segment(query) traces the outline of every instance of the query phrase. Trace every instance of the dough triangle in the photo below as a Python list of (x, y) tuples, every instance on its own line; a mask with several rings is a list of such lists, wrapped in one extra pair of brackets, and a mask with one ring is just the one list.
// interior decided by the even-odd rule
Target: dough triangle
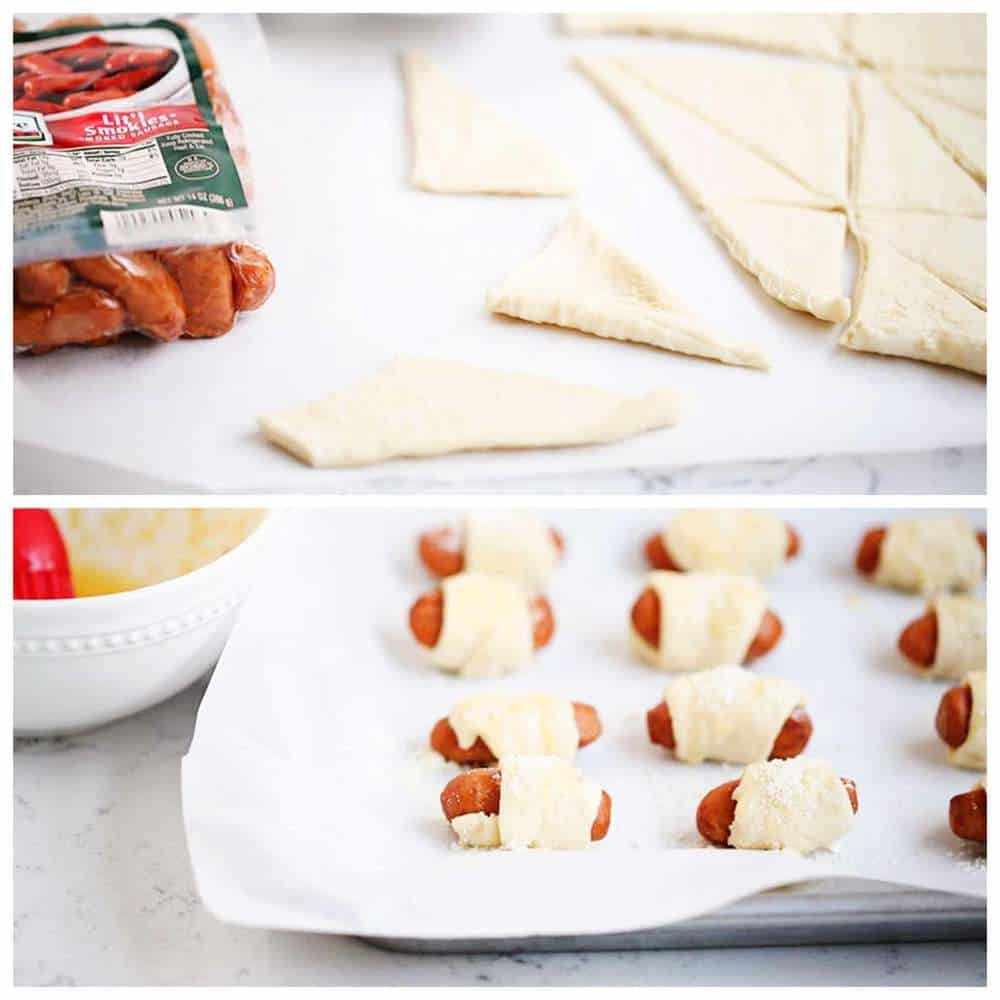
[(982, 308), (986, 309), (986, 220), (961, 216), (948, 216), (936, 214), (866, 211), (858, 216), (855, 224), (861, 235), (889, 243), (901, 253), (920, 264), (941, 280)]
[(921, 120), (940, 144), (958, 164), (980, 182), (985, 184), (987, 177), (987, 119), (975, 113), (959, 108), (940, 98), (888, 78), (887, 83), (896, 96)]
[(856, 350), (906, 357), (955, 367), (986, 375), (986, 314), (918, 264), (895, 250), (885, 241), (861, 238), (862, 266), (855, 294), (855, 314), (840, 340), (841, 345)]
[(783, 171), (720, 132), (701, 118), (659, 95), (639, 79), (622, 68), (614, 58), (595, 56), (577, 56), (575, 64), (627, 118), (692, 201), (701, 206), (712, 200), (736, 199), (783, 203), (817, 207), (830, 207), (831, 199), (810, 190)]
[(422, 457), (460, 451), (505, 448), (528, 448), (610, 442), (656, 428), (672, 426), (679, 420), (680, 406), (678, 395), (667, 388), (632, 397), (587, 386), (569, 384), (538, 376), (485, 369), (460, 362), (403, 356), (357, 383), (320, 400), (259, 418), (260, 429), (269, 440), (313, 467), (338, 467), (366, 465), (396, 457)]
[(468, 92), (421, 53), (409, 52), (403, 55), (404, 72), (407, 84), (414, 149), (414, 162), (411, 180), (415, 187), (435, 192), (543, 195), (560, 195), (572, 192), (573, 183), (558, 158), (536, 137), (499, 114), (483, 100)]
[(895, 82), (902, 86), (916, 89), (969, 112), (985, 117), (987, 113), (987, 79), (985, 75), (942, 75), (903, 71), (883, 74), (890, 84)]
[(861, 72), (854, 77), (853, 88), (858, 117), (852, 155), (853, 199), (856, 210), (879, 209), (985, 216), (986, 204), (984, 191), (941, 148), (918, 118), (893, 95), (876, 75), (870, 72)]
[(846, 15), (846, 43), (860, 61), (868, 65), (888, 69), (909, 69), (939, 73), (987, 73), (986, 16), (978, 13), (856, 13)]
[(723, 42), (769, 50), (808, 54), (832, 60), (842, 59), (842, 45), (835, 27), (837, 15), (791, 14), (682, 14), (647, 12), (648, 13), (563, 14), (564, 29), (573, 34), (632, 33)]
[(722, 340), (655, 278), (602, 237), (578, 212), (574, 211), (561, 224), (541, 253), (513, 272), (501, 286), (488, 294), (487, 304), (491, 311), (537, 323), (548, 323), (618, 340), (638, 342), (736, 365), (765, 368), (769, 365), (759, 349)]
[(730, 253), (746, 270), (755, 275), (767, 293), (790, 308), (811, 313), (821, 319), (837, 323), (845, 321), (850, 316), (850, 302), (842, 292), (846, 221), (842, 213), (790, 206), (729, 201), (708, 204), (706, 211), (711, 228), (725, 244)]
[(659, 94), (685, 107), (828, 200), (831, 205), (844, 206), (847, 198), (849, 89), (846, 75), (837, 69), (819, 64), (762, 59), (748, 60), (730, 55), (696, 54), (641, 55), (618, 59), (621, 66), (638, 77)]

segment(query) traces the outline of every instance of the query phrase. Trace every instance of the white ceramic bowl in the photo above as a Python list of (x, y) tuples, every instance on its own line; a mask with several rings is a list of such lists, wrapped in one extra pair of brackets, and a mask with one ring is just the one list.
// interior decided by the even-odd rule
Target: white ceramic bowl
[(275, 526), (273, 514), (234, 549), (191, 573), (148, 587), (112, 595), (58, 600), (23, 600), (13, 601), (14, 731), (21, 736), (66, 734), (98, 726), (149, 707), (179, 692), (215, 665), (232, 628), (237, 611), (250, 587), (254, 565), (263, 540)]

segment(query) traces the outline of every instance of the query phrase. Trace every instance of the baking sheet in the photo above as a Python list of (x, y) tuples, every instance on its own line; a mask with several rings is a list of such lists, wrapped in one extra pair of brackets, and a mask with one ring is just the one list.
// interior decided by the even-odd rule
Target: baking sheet
[[(236, 37), (218, 53), (252, 136), (259, 194), (265, 244), (279, 271), (273, 300), (224, 339), (159, 346), (136, 341), (96, 351), (70, 350), (15, 361), (15, 440), (53, 453), (52, 461), (84, 460), (195, 491), (324, 491), (372, 489), (395, 479), (447, 489), (466, 481), (632, 467), (927, 449), (985, 441), (985, 383), (975, 376), (908, 361), (861, 355), (836, 348), (839, 329), (786, 309), (765, 295), (753, 278), (736, 265), (616, 110), (568, 62), (575, 51), (693, 50), (698, 44), (648, 39), (566, 37), (547, 15), (281, 16), (265, 19), (271, 39), (271, 74), (256, 39)], [(420, 47), (471, 89), (549, 139), (579, 177), (578, 205), (612, 240), (655, 273), (723, 334), (759, 344), (773, 358), (773, 372), (762, 373), (489, 316), (484, 305), (486, 291), (538, 250), (570, 207), (568, 199), (444, 196), (412, 190), (404, 94), (396, 54), (405, 47)], [(689, 394), (689, 414), (680, 426), (609, 446), (403, 460), (357, 470), (312, 470), (264, 441), (255, 431), (257, 414), (326, 395), (401, 353), (437, 356), (637, 393), (666, 384)], [(854, 247), (845, 259), (844, 291), (851, 294)], [(726, 48), (732, 58), (786, 58)]]
[[(434, 585), (417, 564), (413, 543), (419, 531), (456, 516), (436, 510), (287, 512), (271, 536), (271, 560), (248, 601), (204, 700), (183, 771), (185, 824), (198, 888), (207, 907), (223, 920), (246, 925), (424, 939), (616, 933), (689, 919), (774, 886), (838, 875), (986, 897), (985, 854), (953, 837), (947, 826), (947, 799), (973, 785), (979, 776), (947, 765), (932, 722), (943, 686), (909, 674), (894, 648), (898, 633), (923, 607), (920, 599), (871, 587), (854, 574), (851, 558), (863, 529), (896, 516), (894, 512), (788, 511), (803, 540), (803, 554), (773, 582), (770, 603), (786, 624), (785, 638), (757, 669), (794, 678), (808, 691), (815, 728), (810, 754), (828, 759), (858, 783), (861, 813), (840, 850), (805, 858), (786, 852), (725, 851), (706, 847), (694, 829), (694, 810), (705, 791), (739, 774), (738, 766), (680, 764), (648, 742), (643, 716), (660, 697), (668, 676), (631, 659), (626, 644), (627, 610), (642, 584), (641, 542), (667, 515), (601, 510), (547, 512), (567, 540), (567, 557), (549, 592), (558, 625), (553, 642), (525, 673), (490, 683), (448, 677), (425, 665), (406, 627), (407, 610), (418, 593)], [(457, 769), (425, 749), (428, 730), (463, 694), (488, 687), (544, 689), (597, 705), (606, 729), (601, 739), (578, 756), (580, 767), (606, 787), (614, 801), (611, 835), (585, 852), (468, 852), (457, 848), (439, 809), (438, 792)]]

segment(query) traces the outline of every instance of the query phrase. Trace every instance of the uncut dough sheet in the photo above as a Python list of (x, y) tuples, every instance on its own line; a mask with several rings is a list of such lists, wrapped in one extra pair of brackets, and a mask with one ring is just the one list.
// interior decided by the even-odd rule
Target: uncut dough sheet
[[(183, 766), (184, 815), (198, 889), (209, 910), (230, 923), (309, 930), (411, 937), (478, 937), (623, 931), (691, 917), (771, 886), (830, 875), (857, 876), (983, 896), (986, 870), (980, 852), (953, 838), (947, 826), (948, 798), (971, 787), (980, 775), (950, 766), (932, 724), (943, 685), (910, 676), (894, 649), (899, 629), (923, 610), (920, 600), (865, 584), (852, 571), (853, 550), (864, 528), (893, 516), (885, 512), (787, 512), (803, 539), (803, 554), (769, 585), (771, 602), (788, 629), (781, 645), (755, 669), (793, 679), (806, 690), (815, 728), (811, 751), (857, 781), (861, 810), (839, 853), (804, 859), (785, 853), (708, 849), (694, 831), (694, 810), (706, 790), (741, 773), (735, 765), (682, 765), (647, 740), (644, 713), (659, 700), (669, 677), (630, 658), (626, 638), (627, 610), (642, 584), (641, 541), (662, 525), (667, 512), (541, 511), (566, 536), (567, 556), (548, 591), (558, 625), (552, 644), (521, 674), (484, 683), (442, 674), (424, 663), (406, 629), (407, 611), (417, 594), (435, 585), (416, 560), (414, 542), (420, 530), (460, 517), (458, 510), (286, 512), (275, 525), (269, 556), (202, 704), (191, 748)], [(581, 852), (469, 852), (459, 849), (437, 803), (441, 788), (459, 770), (425, 749), (430, 728), (465, 694), (492, 689), (548, 691), (596, 705), (604, 723), (603, 737), (575, 757), (584, 774), (602, 783), (614, 800), (609, 838)]]
[[(624, 37), (570, 38), (547, 16), (440, 16), (265, 17), (273, 79), (283, 84), (260, 98), (256, 54), (225, 76), (255, 142), (262, 238), (277, 267), (277, 289), (271, 301), (218, 341), (71, 350), (15, 361), (15, 437), (19, 443), (45, 449), (81, 475), (99, 463), (191, 491), (315, 492), (461, 484), (596, 470), (923, 449), (985, 441), (985, 385), (981, 378), (907, 361), (862, 355), (837, 347), (838, 327), (783, 308), (737, 264), (617, 110), (569, 63), (575, 53), (706, 52), (741, 59), (794, 59), (702, 43)], [(578, 179), (577, 203), (606, 237), (673, 289), (719, 335), (758, 345), (774, 362), (771, 373), (732, 369), (715, 363), (489, 315), (486, 293), (539, 251), (570, 209), (570, 199), (438, 195), (412, 190), (410, 141), (398, 52), (417, 47), (484, 100), (546, 141)], [(263, 440), (256, 430), (256, 416), (325, 396), (400, 354), (448, 358), (636, 394), (661, 386), (685, 390), (692, 401), (681, 425), (611, 445), (401, 460), (354, 470), (313, 470)], [(848, 240), (842, 293), (851, 294), (854, 248)], [(104, 474), (90, 476), (95, 491), (106, 490)]]

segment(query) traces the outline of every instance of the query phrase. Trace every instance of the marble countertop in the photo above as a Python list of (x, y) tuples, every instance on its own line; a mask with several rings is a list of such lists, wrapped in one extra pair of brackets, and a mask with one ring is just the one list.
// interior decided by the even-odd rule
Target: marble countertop
[(986, 950), (983, 942), (932, 944), (486, 956), (416, 956), (383, 951), (353, 939), (244, 929), (218, 923), (199, 903), (187, 857), (180, 811), (179, 762), (189, 744), (202, 683), (155, 708), (100, 730), (68, 739), (14, 741), (13, 960), (15, 985), (366, 985), (458, 986), (731, 985), (927, 986), (986, 985)]
[[(517, 478), (497, 481), (467, 481), (457, 490), (454, 484), (384, 474), (371, 484), (352, 488), (346, 492), (391, 494), (442, 493), (485, 493), (582, 495), (691, 494), (841, 494), (845, 495), (938, 494), (984, 495), (986, 491), (986, 448), (982, 445), (922, 452), (844, 456), (815, 456), (799, 459), (636, 469), (545, 477)], [(23, 445), (14, 451), (14, 480), (18, 495), (192, 493), (189, 485), (147, 480), (120, 469), (77, 461)]]

